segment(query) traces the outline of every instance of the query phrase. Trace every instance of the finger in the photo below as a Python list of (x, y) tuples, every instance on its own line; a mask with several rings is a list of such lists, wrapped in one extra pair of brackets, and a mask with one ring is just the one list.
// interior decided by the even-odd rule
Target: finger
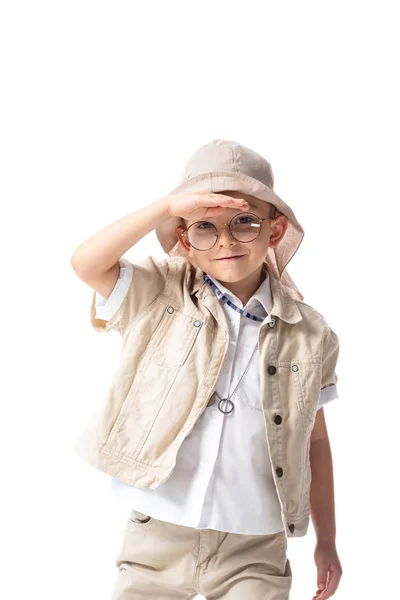
[(325, 562), (327, 563), (322, 563), (318, 564), (317, 573), (317, 584), (319, 593), (321, 593), (323, 589), (325, 589), (329, 576), (329, 562)]
[(326, 589), (325, 589), (318, 595), (315, 597), (319, 600), (326, 600), (332, 596), (336, 591), (338, 587), (340, 578), (339, 574), (334, 572), (330, 571), (329, 575), (330, 575), (328, 583)]
[(244, 199), (232, 198), (228, 205), (229, 206), (233, 208), (237, 208), (242, 210), (246, 210), (249, 208), (249, 204)]
[(207, 216), (216, 216), (220, 214), (229, 208), (233, 208), (237, 210), (247, 211), (250, 208), (248, 203), (244, 199), (228, 198), (229, 197), (223, 198), (219, 197), (216, 202), (216, 206), (210, 206), (210, 202), (204, 201), (203, 200), (202, 205), (207, 207)]
[(224, 207), (218, 206), (214, 206), (216, 207), (207, 207), (206, 216), (209, 217), (219, 216), (221, 213), (225, 212), (226, 208)]
[(232, 198), (235, 204), (242, 205), (248, 205), (247, 201), (245, 199), (241, 198)]
[(215, 194), (215, 200), (219, 203), (225, 203), (237, 205), (247, 205), (247, 203), (245, 199), (241, 198), (235, 198), (227, 195), (219, 194)]

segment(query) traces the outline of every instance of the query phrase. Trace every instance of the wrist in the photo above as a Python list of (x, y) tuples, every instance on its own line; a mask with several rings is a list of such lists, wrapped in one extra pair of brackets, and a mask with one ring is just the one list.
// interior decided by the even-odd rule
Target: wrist
[(336, 541), (335, 536), (316, 536), (316, 543), (318, 546), (329, 547), (333, 548), (336, 547)]
[(161, 216), (163, 220), (163, 221), (168, 220), (168, 219), (173, 217), (175, 215), (172, 215), (170, 206), (169, 197), (165, 196), (156, 201), (156, 203), (161, 209)]

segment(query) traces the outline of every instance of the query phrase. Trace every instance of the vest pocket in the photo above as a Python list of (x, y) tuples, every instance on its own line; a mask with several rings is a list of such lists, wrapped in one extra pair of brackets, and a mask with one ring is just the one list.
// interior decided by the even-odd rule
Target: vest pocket
[(322, 371), (322, 364), (321, 359), (311, 358), (295, 359), (291, 359), (291, 375), (295, 383), (298, 404), (301, 411), (306, 420), (306, 426), (314, 422), (318, 406), (320, 391)]
[(183, 365), (188, 357), (198, 336), (200, 330), (203, 325), (201, 321), (195, 319), (176, 310), (168, 306), (156, 330), (148, 347), (148, 361), (158, 366), (169, 368)]

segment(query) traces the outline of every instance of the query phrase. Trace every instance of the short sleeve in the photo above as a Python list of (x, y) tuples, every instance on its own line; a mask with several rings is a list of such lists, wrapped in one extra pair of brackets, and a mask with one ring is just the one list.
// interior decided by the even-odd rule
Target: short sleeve
[(339, 353), (339, 340), (337, 334), (328, 326), (323, 340), (322, 359), (322, 369), (321, 390), (318, 408), (334, 399), (338, 398), (337, 385), (338, 379), (336, 371)]
[(120, 269), (120, 275), (108, 300), (94, 291), (90, 312), (90, 320), (93, 327), (97, 332), (106, 332), (112, 329), (117, 330), (122, 336), (134, 318), (138, 315), (160, 296), (164, 291), (169, 271), (167, 259), (161, 261), (148, 255), (134, 264), (124, 258), (119, 259)]
[(120, 270), (118, 279), (112, 292), (108, 299), (97, 292), (95, 294), (95, 310), (96, 308), (95, 318), (107, 321), (109, 321), (119, 308), (129, 289), (133, 274), (133, 264), (123, 257), (119, 261)]
[(318, 407), (318, 409), (322, 407), (331, 401), (338, 398), (338, 394), (337, 387), (336, 385), (331, 385), (321, 390), (319, 398)]

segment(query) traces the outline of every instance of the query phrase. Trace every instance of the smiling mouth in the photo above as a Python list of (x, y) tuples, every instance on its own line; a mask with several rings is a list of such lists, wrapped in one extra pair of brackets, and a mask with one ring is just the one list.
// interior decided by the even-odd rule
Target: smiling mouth
[(218, 259), (216, 260), (223, 261), (234, 261), (239, 259), (243, 257), (245, 255), (236, 255), (238, 256), (227, 257)]

